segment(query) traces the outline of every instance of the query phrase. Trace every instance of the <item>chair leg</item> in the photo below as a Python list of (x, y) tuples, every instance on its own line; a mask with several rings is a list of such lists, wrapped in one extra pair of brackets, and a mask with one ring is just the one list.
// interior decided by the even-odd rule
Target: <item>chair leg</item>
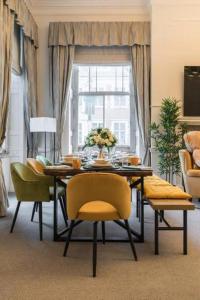
[(63, 256), (66, 256), (69, 245), (69, 243), (71, 238), (73, 227), (75, 222), (76, 221), (72, 220), (70, 226), (68, 236), (66, 242), (64, 251)]
[(102, 221), (102, 239), (104, 245), (105, 243), (105, 221)]
[(60, 205), (64, 220), (66, 227), (68, 227), (67, 217), (64, 205), (63, 200), (62, 198), (59, 198)]
[(96, 221), (93, 226), (94, 226), (93, 233), (93, 277), (96, 277), (96, 272), (97, 256), (97, 228), (98, 222)]
[(35, 202), (33, 206), (31, 220), (32, 223), (33, 221), (36, 210), (37, 202)]
[(135, 259), (136, 262), (138, 260), (137, 257), (135, 246), (132, 238), (130, 229), (128, 220), (124, 220), (127, 230), (127, 232), (129, 239), (133, 254), (133, 255)]
[(14, 216), (10, 231), (10, 233), (12, 233), (14, 228), (18, 213), (21, 202), (22, 201), (18, 201)]
[(42, 202), (40, 202), (38, 203), (39, 211), (39, 225), (40, 237), (40, 241), (44, 240), (43, 239), (43, 235), (42, 222)]

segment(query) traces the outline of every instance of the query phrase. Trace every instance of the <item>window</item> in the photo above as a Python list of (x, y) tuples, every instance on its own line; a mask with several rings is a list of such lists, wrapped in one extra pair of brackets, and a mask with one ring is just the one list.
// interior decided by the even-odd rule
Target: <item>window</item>
[(117, 146), (124, 150), (130, 151), (128, 150), (135, 151), (130, 147), (132, 137), (130, 133), (130, 98), (133, 97), (130, 92), (130, 78), (131, 70), (130, 65), (74, 65), (73, 69), (72, 84), (71, 112), (72, 144), (72, 151), (76, 150), (84, 145), (85, 138), (90, 130), (99, 127), (106, 127), (111, 129), (115, 133), (118, 138)]
[(112, 128), (113, 132), (116, 136), (118, 140), (118, 144), (121, 145), (129, 144), (128, 143), (127, 138), (126, 129), (127, 125), (126, 122), (113, 122), (113, 124)]

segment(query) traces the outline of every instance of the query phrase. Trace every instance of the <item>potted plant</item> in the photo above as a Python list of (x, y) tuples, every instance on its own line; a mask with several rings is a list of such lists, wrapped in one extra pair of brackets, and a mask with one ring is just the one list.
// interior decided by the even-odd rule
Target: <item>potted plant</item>
[(99, 150), (99, 154), (98, 158), (103, 158), (103, 149), (104, 147), (108, 149), (108, 151), (117, 144), (117, 139), (115, 135), (107, 128), (98, 128), (96, 129), (92, 129), (88, 134), (85, 141), (85, 145), (84, 145), (83, 149), (86, 147), (92, 147), (97, 146)]
[(183, 136), (187, 129), (186, 124), (180, 124), (178, 121), (181, 112), (181, 108), (178, 101), (174, 98), (169, 97), (162, 99), (162, 103), (160, 113), (160, 123), (152, 123), (150, 128), (151, 132), (151, 136), (154, 141), (154, 145), (159, 154), (159, 170), (161, 175), (165, 175), (166, 178), (169, 182), (174, 183), (174, 175), (180, 174), (181, 168), (180, 170), (179, 150), (184, 147), (183, 140)]

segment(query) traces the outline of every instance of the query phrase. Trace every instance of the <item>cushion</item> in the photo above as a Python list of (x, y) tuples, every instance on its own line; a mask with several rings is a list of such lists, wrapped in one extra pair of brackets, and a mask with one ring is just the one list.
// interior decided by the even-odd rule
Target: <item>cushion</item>
[(112, 205), (104, 201), (91, 201), (86, 203), (79, 209), (79, 210), (77, 218), (81, 220), (96, 221), (111, 220), (115, 220), (120, 219), (120, 217), (115, 207)]
[(180, 188), (176, 186), (169, 185), (161, 186), (149, 185), (145, 187), (145, 192), (144, 190), (145, 196), (149, 199), (189, 199), (193, 197), (190, 194), (183, 192)]
[(192, 177), (200, 177), (200, 170), (198, 169), (191, 169), (187, 171), (187, 176)]
[(37, 160), (43, 163), (45, 167), (46, 166), (51, 166), (52, 164), (47, 158), (41, 155), (37, 155), (36, 157), (36, 161)]
[(193, 152), (196, 149), (200, 149), (200, 131), (191, 131), (187, 133), (185, 133), (183, 138), (184, 138), (185, 145), (187, 149), (189, 152)]
[(193, 152), (192, 157), (193, 155), (193, 159), (197, 167), (200, 167), (200, 149), (195, 149)]

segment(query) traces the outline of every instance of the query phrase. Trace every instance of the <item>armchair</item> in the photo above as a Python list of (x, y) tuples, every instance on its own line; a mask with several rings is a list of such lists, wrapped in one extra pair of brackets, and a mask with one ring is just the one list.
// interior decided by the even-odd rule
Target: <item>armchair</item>
[(200, 131), (193, 131), (186, 133), (184, 136), (184, 141), (187, 149), (183, 149), (179, 151), (179, 156), (181, 165), (181, 169), (183, 177), (183, 181), (186, 192), (192, 195), (193, 198), (200, 198), (200, 169), (199, 164), (198, 153), (200, 150)]
[(35, 174), (30, 168), (25, 165), (21, 163), (11, 163), (11, 175), (16, 195), (18, 202), (11, 227), (10, 233), (12, 233), (15, 225), (19, 209), (22, 201), (25, 202), (33, 202), (38, 203), (39, 211), (39, 221), (40, 237), (41, 241), (43, 237), (42, 226), (42, 202), (49, 202), (50, 200), (49, 184), (48, 180), (44, 176), (42, 177)]

